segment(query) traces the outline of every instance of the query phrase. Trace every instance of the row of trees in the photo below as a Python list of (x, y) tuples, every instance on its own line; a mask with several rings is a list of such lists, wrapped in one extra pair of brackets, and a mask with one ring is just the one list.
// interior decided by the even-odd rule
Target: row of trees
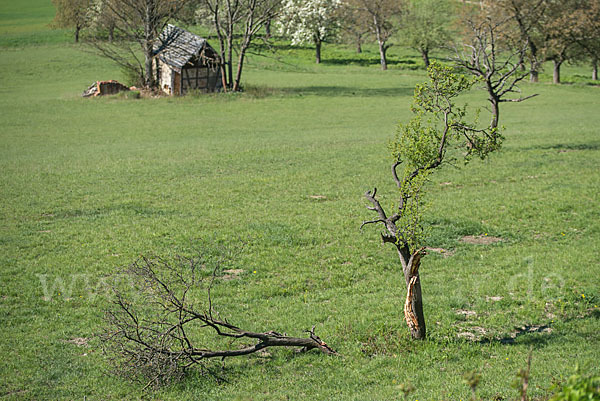
[[(316, 63), (321, 63), (322, 43), (343, 40), (354, 43), (359, 53), (367, 40), (378, 44), (381, 67), (384, 71), (388, 67), (387, 52), (393, 42), (415, 48), (422, 56), (425, 66), (429, 66), (430, 51), (441, 48), (456, 49), (455, 39), (463, 43), (470, 31), (464, 22), (468, 20), (491, 20), (500, 22), (497, 41), (509, 47), (526, 41), (527, 53), (524, 61), (531, 72), (531, 81), (536, 82), (544, 60), (554, 63), (554, 83), (560, 83), (560, 67), (567, 61), (590, 61), (593, 67), (593, 79), (598, 79), (598, 60), (600, 52), (600, 0), (482, 0), (478, 3), (452, 0), (141, 0), (52, 0), (57, 9), (54, 26), (73, 28), (76, 42), (82, 33), (102, 53), (129, 70), (136, 72), (145, 85), (153, 86), (152, 48), (159, 33), (167, 23), (176, 20), (210, 27), (218, 39), (221, 56), (226, 66), (224, 73), (228, 89), (239, 90), (245, 58), (251, 45), (257, 38), (269, 39), (272, 25), (277, 28), (278, 33), (291, 39), (293, 45), (310, 44), (314, 46)], [(140, 49), (144, 57), (139, 60)]]
[[(302, 14), (306, 8), (306, 2), (297, 0), (287, 0), (280, 19), (281, 33), (291, 35), (295, 43), (313, 43), (317, 49), (316, 62), (320, 63), (320, 48), (322, 42), (333, 39), (351, 41), (355, 43), (357, 52), (362, 52), (362, 44), (367, 41), (374, 41), (378, 46), (382, 70), (387, 70), (387, 52), (391, 45), (391, 40), (394, 39), (417, 50), (422, 54), (426, 67), (429, 66), (429, 52), (451, 42), (451, 30), (452, 12), (449, 0), (408, 0), (404, 1), (390, 0), (316, 0), (312, 2), (311, 19), (299, 20), (296, 16)], [(307, 32), (299, 38), (295, 35), (300, 31)], [(327, 32), (327, 35), (317, 35), (316, 32)], [(322, 17), (324, 10), (328, 18)]]

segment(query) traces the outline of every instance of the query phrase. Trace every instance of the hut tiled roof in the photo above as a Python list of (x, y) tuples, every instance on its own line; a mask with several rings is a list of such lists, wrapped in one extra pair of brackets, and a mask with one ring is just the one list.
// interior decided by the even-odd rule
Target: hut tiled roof
[(207, 46), (212, 50), (205, 39), (173, 25), (169, 24), (159, 35), (158, 42), (154, 46), (154, 54), (158, 56), (163, 62), (178, 70), (180, 70), (191, 58), (199, 56)]

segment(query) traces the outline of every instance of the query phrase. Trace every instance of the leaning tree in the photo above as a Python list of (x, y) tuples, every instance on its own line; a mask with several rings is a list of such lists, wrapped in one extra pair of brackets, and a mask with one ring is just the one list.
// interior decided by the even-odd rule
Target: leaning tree
[[(530, 98), (520, 96), (517, 83), (527, 77), (527, 72), (520, 70), (527, 47), (526, 41), (515, 49), (502, 49), (496, 41), (498, 30), (502, 29), (503, 21), (497, 22), (486, 19), (479, 22), (469, 21), (470, 35), (465, 38), (464, 46), (457, 50), (456, 69), (433, 62), (428, 69), (429, 81), (416, 87), (412, 109), (414, 116), (407, 124), (400, 124), (395, 140), (389, 145), (393, 159), (391, 173), (398, 190), (398, 196), (392, 214), (388, 213), (377, 198), (377, 188), (366, 192), (365, 196), (369, 203), (368, 209), (376, 213), (376, 218), (362, 223), (361, 228), (369, 224), (381, 224), (384, 229), (381, 235), (382, 242), (394, 245), (401, 263), (406, 289), (404, 316), (413, 339), (424, 339), (426, 335), (426, 325), (423, 310), (422, 292), (419, 270), (422, 258), (426, 253), (424, 245), (423, 202), (426, 186), (432, 174), (457, 157), (464, 157), (466, 161), (473, 157), (485, 158), (492, 152), (500, 148), (503, 138), (499, 130), (500, 104), (509, 101), (517, 102)], [(477, 118), (470, 122), (466, 106), (461, 106), (456, 102), (459, 95), (471, 89), (475, 85), (481, 85), (487, 92), (491, 110), (490, 124), (481, 127), (477, 125)], [(465, 74), (457, 73), (457, 69)], [(516, 93), (518, 97), (510, 97)]]

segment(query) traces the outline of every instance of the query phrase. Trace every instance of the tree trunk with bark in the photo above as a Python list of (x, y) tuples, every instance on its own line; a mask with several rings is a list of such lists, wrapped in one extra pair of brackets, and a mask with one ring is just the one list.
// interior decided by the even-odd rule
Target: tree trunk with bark
[(225, 38), (222, 31), (220, 27), (221, 27), (219, 15), (218, 8), (210, 9), (213, 13), (214, 22), (219, 43), (220, 47), (220, 55), (221, 61), (220, 66), (222, 83), (223, 91), (227, 92), (228, 88), (227, 73), (226, 65)]
[(272, 38), (271, 37), (271, 27), (272, 21), (270, 18), (265, 21), (265, 37), (268, 39)]
[(235, 92), (235, 91), (239, 91), (241, 88), (240, 84), (241, 82), (242, 71), (244, 63), (245, 58), (245, 54), (249, 46), (249, 43), (245, 42), (241, 46), (239, 55), (237, 68), (235, 80), (234, 81), (232, 90)]
[(423, 309), (423, 305), (420, 278), (418, 270), (420, 266), (421, 257), (426, 254), (423, 247), (411, 255), (409, 255), (407, 250), (399, 247), (398, 253), (401, 260), (406, 284), (407, 294), (404, 306), (404, 318), (410, 330), (412, 339), (422, 340), (426, 338), (426, 327)]
[(227, 57), (226, 61), (227, 67), (227, 89), (231, 89), (233, 85), (233, 67), (232, 63), (233, 55), (233, 32), (227, 32)]
[[(533, 54), (530, 63), (530, 69), (529, 73), (530, 77), (530, 81), (531, 83), (535, 83), (539, 82), (539, 64), (537, 60), (537, 58), (535, 54)], [(537, 52), (537, 49), (534, 45), (531, 45), (531, 49), (532, 53), (534, 48)]]
[(530, 70), (530, 81), (531, 83), (535, 83), (539, 82), (539, 74), (537, 70), (532, 70), (534, 69)]
[(554, 60), (553, 61), (553, 83), (556, 84), (560, 84), (560, 68), (562, 64), (562, 61), (557, 59), (556, 59)]
[(144, 41), (143, 45), (144, 59), (144, 85), (150, 88), (154, 87), (153, 60), (153, 42), (156, 31), (154, 24), (155, 14), (155, 5), (153, 0), (146, 1), (144, 19)]
[(596, 57), (594, 57), (592, 61), (592, 80), (597, 81), (598, 79), (598, 58)]
[(489, 97), (489, 101), (491, 105), (491, 115), (490, 129), (494, 129), (498, 127), (499, 119), (499, 112), (500, 114), (499, 107), (500, 99), (497, 93), (494, 88), (494, 83), (490, 80), (486, 80), (486, 89), (488, 93)]
[(378, 20), (376, 15), (374, 15), (373, 18), (376, 35), (377, 40), (379, 49), (380, 56), (381, 70), (387, 70), (387, 60), (386, 56), (387, 48), (384, 38), (383, 38), (380, 25), (378, 24)]
[(315, 56), (316, 64), (320, 64), (321, 62), (321, 49), (322, 43), (320, 39), (319, 38), (315, 38)]
[(253, 37), (253, 30), (255, 29), (254, 18), (254, 9), (249, 14), (246, 21), (245, 27), (244, 38), (240, 48), (237, 68), (236, 75), (233, 86), (233, 92), (241, 90), (241, 85), (240, 87), (242, 73), (245, 57), (246, 52), (249, 47)]
[(241, 90), (241, 86), (240, 85), (243, 66), (244, 60), (244, 54), (240, 53), (237, 66), (236, 75), (235, 79), (233, 83), (232, 91), (236, 92), (237, 91)]
[(430, 64), (429, 54), (429, 50), (427, 49), (423, 49), (422, 47), (421, 52), (421, 54), (426, 68), (428, 68)]
[(153, 62), (153, 53), (152, 46), (148, 44), (146, 48), (144, 56), (145, 60), (145, 75), (144, 79), (146, 87), (152, 88), (154, 85)]
[(152, 38), (147, 38), (144, 44), (144, 86), (151, 88), (154, 86), (153, 61), (153, 53)]
[(379, 45), (380, 58), (381, 68), (382, 70), (386, 70), (388, 69), (387, 62), (386, 54), (387, 50), (387, 46), (383, 43), (380, 42)]
[(538, 53), (538, 49), (534, 41), (530, 37), (528, 33), (524, 35), (527, 38), (531, 55), (530, 64), (530, 82), (535, 83), (539, 82), (539, 73), (538, 68), (539, 70)]
[[(406, 297), (403, 310), (404, 312), (404, 317), (413, 339), (422, 340), (426, 339), (426, 328), (424, 314), (419, 270), (421, 259), (425, 254), (425, 248), (421, 248), (411, 253), (409, 246), (406, 242), (402, 242), (399, 237), (396, 222), (399, 218), (399, 214), (388, 217), (376, 197), (377, 189), (365, 193), (365, 197), (373, 206), (368, 208), (378, 213), (379, 219), (363, 222), (361, 229), (364, 225), (374, 223), (382, 223), (386, 228), (387, 232), (380, 235), (384, 243), (392, 243), (395, 245), (401, 264), (406, 287)], [(396, 169), (400, 162), (396, 162), (392, 167), (392, 172), (395, 180), (399, 188), (403, 187), (397, 177)]]

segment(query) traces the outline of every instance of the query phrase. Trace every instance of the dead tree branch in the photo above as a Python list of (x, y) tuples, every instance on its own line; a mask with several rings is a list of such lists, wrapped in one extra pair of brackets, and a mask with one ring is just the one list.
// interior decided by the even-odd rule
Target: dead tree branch
[[(252, 354), (268, 347), (296, 347), (303, 351), (315, 349), (329, 355), (337, 354), (331, 347), (315, 334), (315, 327), (307, 331), (308, 337), (294, 337), (274, 331), (256, 332), (241, 328), (222, 318), (213, 310), (210, 289), (220, 268), (219, 262), (214, 268), (208, 288), (208, 309), (201, 311), (192, 301), (199, 287), (209, 278), (204, 261), (178, 259), (175, 264), (163, 260), (142, 257), (125, 271), (132, 278), (133, 288), (113, 288), (115, 296), (112, 307), (105, 312), (105, 330), (99, 337), (105, 353), (113, 362), (117, 374), (146, 382), (146, 386), (156, 387), (181, 378), (189, 367), (199, 367), (206, 373), (213, 374), (204, 360), (215, 358), (226, 358)], [(211, 337), (203, 329), (214, 332), (212, 339), (202, 341), (215, 345), (217, 337), (228, 338), (233, 341), (226, 348), (199, 345), (199, 338)], [(252, 340), (255, 344), (232, 347), (238, 340)]]

